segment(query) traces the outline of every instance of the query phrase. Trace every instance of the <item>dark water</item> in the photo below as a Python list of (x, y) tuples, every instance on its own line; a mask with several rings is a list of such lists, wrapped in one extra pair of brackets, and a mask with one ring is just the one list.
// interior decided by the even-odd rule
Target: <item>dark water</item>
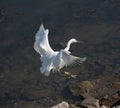
[[(5, 0), (1, 0), (0, 3), (0, 104), (1, 108), (27, 108), (31, 107), (34, 108), (38, 106), (41, 108), (46, 108), (53, 105), (65, 100), (71, 103), (79, 102), (81, 98), (72, 96), (69, 90), (69, 86), (73, 85), (78, 82), (85, 80), (87, 80), (101, 76), (108, 76), (115, 81), (120, 81), (120, 58), (119, 60), (120, 46), (120, 0), (75, 0), (43, 0), (13, 0), (9, 1)], [(50, 77), (46, 77), (39, 72), (39, 68), (41, 64), (39, 60), (39, 55), (34, 51), (33, 46), (34, 40), (34, 36), (42, 22), (50, 31), (49, 36), (49, 40), (51, 45), (54, 50), (59, 50), (65, 47), (66, 43), (69, 39), (74, 37), (85, 42), (82, 44), (71, 45), (71, 50), (72, 54), (78, 56), (82, 57), (86, 56), (88, 58), (87, 61), (79, 66), (74, 67), (70, 67), (62, 69), (61, 72), (68, 71), (78, 75), (76, 79), (63, 76), (63, 74), (53, 74), (51, 73)]]

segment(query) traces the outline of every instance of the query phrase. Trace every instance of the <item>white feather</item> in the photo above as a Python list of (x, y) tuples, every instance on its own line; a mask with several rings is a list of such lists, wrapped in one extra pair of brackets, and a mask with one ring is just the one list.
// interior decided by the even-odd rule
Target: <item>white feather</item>
[(71, 44), (77, 42), (79, 42), (75, 39), (70, 39), (67, 44), (67, 47), (64, 49), (59, 51), (55, 51), (51, 48), (48, 40), (48, 36), (49, 30), (47, 29), (45, 30), (43, 25), (41, 25), (38, 31), (35, 36), (34, 48), (36, 52), (40, 54), (41, 58), (40, 56), (42, 63), (42, 65), (40, 69), (41, 73), (42, 73), (47, 76), (49, 76), (51, 70), (56, 71), (60, 71), (60, 69), (64, 67), (65, 66), (66, 66), (76, 63), (81, 63), (85, 61), (86, 59), (86, 57), (82, 58), (74, 56), (72, 56), (70, 50), (69, 52), (70, 46)]

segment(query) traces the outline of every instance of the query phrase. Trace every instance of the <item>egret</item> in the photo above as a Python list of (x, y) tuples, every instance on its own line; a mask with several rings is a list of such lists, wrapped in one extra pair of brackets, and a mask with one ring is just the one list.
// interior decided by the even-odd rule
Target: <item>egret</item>
[(40, 54), (40, 58), (42, 63), (42, 66), (40, 68), (40, 72), (46, 76), (49, 76), (51, 71), (55, 72), (59, 72), (61, 68), (63, 68), (65, 66), (71, 65), (77, 63), (81, 63), (85, 61), (86, 59), (86, 57), (80, 58), (81, 57), (72, 56), (70, 50), (69, 52), (70, 46), (72, 43), (76, 43), (79, 42), (79, 41), (73, 38), (69, 40), (65, 49), (61, 49), (60, 51), (54, 51), (51, 47), (49, 43), (48, 36), (49, 30), (44, 28), (43, 24), (42, 23), (38, 31), (35, 36), (34, 48), (36, 52)]

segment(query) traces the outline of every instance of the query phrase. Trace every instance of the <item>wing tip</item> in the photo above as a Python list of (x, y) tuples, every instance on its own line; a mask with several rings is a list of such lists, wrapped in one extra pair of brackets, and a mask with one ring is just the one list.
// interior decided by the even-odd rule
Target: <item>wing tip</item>
[(40, 31), (44, 31), (47, 35), (49, 33), (49, 29), (45, 29), (43, 24), (41, 24), (40, 27)]
[(87, 57), (82, 57), (84, 58), (79, 58), (75, 61), (80, 64), (84, 62), (85, 60), (86, 62)]
[(44, 25), (42, 23), (40, 26), (40, 30), (45, 30), (44, 27)]

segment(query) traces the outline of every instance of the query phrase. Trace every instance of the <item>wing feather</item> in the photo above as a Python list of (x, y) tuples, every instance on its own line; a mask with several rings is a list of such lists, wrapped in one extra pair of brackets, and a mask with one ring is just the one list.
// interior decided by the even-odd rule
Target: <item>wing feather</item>
[(62, 52), (62, 59), (64, 62), (65, 67), (66, 66), (71, 65), (73, 65), (77, 63), (79, 64), (85, 61), (86, 59), (86, 57), (81, 58), (79, 57), (73, 56), (65, 51), (63, 49)]
[(35, 36), (34, 48), (36, 52), (40, 54), (41, 56), (42, 57), (47, 59), (48, 57), (54, 53), (53, 49), (51, 48), (48, 40), (48, 36), (49, 30), (47, 29), (45, 30), (43, 25), (41, 25), (38, 31)]

